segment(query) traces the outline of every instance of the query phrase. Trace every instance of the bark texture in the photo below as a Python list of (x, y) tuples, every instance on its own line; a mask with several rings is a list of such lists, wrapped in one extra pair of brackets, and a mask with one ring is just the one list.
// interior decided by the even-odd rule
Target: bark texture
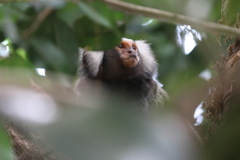
[(39, 136), (33, 133), (30, 128), (22, 124), (18, 124), (12, 121), (10, 121), (4, 126), (6, 127), (12, 142), (12, 146), (14, 154), (15, 160), (57, 160), (59, 159), (50, 147), (44, 144)]
[(240, 40), (236, 40), (234, 44), (230, 45), (228, 48), (228, 55), (222, 57), (222, 61), (216, 63), (214, 67), (218, 70), (218, 77), (210, 79), (211, 87), (209, 93), (208, 99), (204, 102), (203, 107), (206, 109), (205, 116), (209, 124), (209, 131), (208, 131), (210, 135), (216, 132), (220, 125), (224, 124), (226, 120), (234, 114), (238, 113), (240, 109), (240, 53)]

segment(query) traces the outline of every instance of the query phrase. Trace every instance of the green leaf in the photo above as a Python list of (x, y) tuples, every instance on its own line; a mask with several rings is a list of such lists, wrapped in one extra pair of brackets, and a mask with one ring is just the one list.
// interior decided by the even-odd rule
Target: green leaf
[(3, 160), (11, 160), (15, 159), (13, 157), (11, 146), (11, 144), (9, 138), (9, 137), (6, 132), (3, 128), (4, 127), (0, 126), (0, 159)]
[(18, 4), (17, 6), (17, 3), (10, 3), (12, 4), (0, 6), (0, 12), (1, 10), (0, 15), (1, 15), (0, 18), (1, 19), (6, 16), (11, 17), (12, 21), (14, 21), (14, 22), (20, 19), (20, 18), (23, 19), (27, 19), (28, 17), (24, 12), (24, 8), (27, 9), (25, 8), (29, 7), (29, 3), (27, 6), (25, 3), (25, 7), (23, 7), (23, 5)]
[(10, 17), (11, 16), (6, 15), (3, 19), (3, 23), (2, 21), (3, 24), (2, 24), (4, 32), (6, 37), (10, 38), (13, 42), (17, 42), (19, 39), (17, 28), (15, 24)]
[(51, 69), (53, 69), (57, 71), (62, 71), (64, 72), (69, 71), (69, 67), (71, 67), (71, 63), (68, 62), (66, 57), (62, 51), (55, 45), (52, 42), (45, 38), (34, 38), (30, 40), (30, 43), (37, 52), (36, 54), (40, 54), (38, 55), (49, 65)]
[(95, 23), (92, 20), (85, 16), (86, 17), (84, 17), (80, 19), (75, 23), (75, 27), (77, 31), (78, 37), (80, 37), (79, 42), (81, 47), (88, 47), (92, 50), (107, 50), (112, 48), (118, 44), (120, 40), (120, 38), (115, 32), (104, 27), (100, 25)]
[(109, 8), (109, 6), (105, 5), (107, 4), (101, 1), (95, 1), (91, 3), (91, 6), (95, 9), (97, 9), (95, 10), (107, 19), (107, 20), (111, 22), (111, 24), (119, 25), (118, 24), (118, 23), (126, 20), (125, 17), (126, 19), (126, 14), (118, 11), (112, 10), (114, 9)]
[(65, 22), (60, 19), (56, 19), (54, 25), (54, 29), (56, 38), (56, 42), (57, 46), (59, 46), (63, 52), (64, 52), (65, 56), (71, 64), (72, 68), (71, 73), (76, 73), (77, 68), (78, 64), (78, 47), (79, 47), (77, 38), (76, 34)]
[(60, 19), (56, 19), (54, 25), (54, 29), (56, 38), (56, 42), (59, 47), (67, 54), (65, 55), (70, 55), (78, 53), (78, 43), (76, 35), (72, 29), (61, 20)]
[(61, 7), (65, 4), (65, 0), (41, 0), (37, 2), (40, 4), (37, 4), (41, 6), (42, 5), (43, 6), (55, 8), (60, 8)]
[(82, 11), (87, 16), (91, 19), (97, 23), (99, 23), (99, 24), (104, 26), (109, 29), (112, 29), (112, 25), (111, 24), (106, 18), (101, 15), (88, 5), (85, 3), (81, 1), (77, 3), (79, 4), (78, 5)]
[(16, 53), (26, 61), (29, 60), (27, 58), (26, 51), (22, 48), (18, 48), (16, 51)]
[(227, 14), (228, 16), (226, 17), (230, 23), (232, 23), (233, 26), (234, 26), (233, 24), (237, 24), (238, 23), (239, 25), (239, 21), (240, 21), (237, 15), (238, 14), (240, 14), (239, 0), (231, 0), (230, 2), (229, 0), (229, 5), (227, 9)]
[(57, 16), (66, 22), (69, 26), (73, 26), (74, 21), (78, 18), (84, 14), (82, 13), (81, 12), (81, 11), (79, 7), (74, 3), (70, 2), (68, 2), (64, 7), (58, 10), (57, 11)]
[(17, 54), (11, 54), (10, 57), (2, 59), (1, 61), (0, 59), (0, 66), (8, 67), (21, 68), (29, 68), (27, 69), (31, 68), (29, 69), (33, 68), (32, 69), (36, 68), (32, 65), (33, 64), (25, 60)]
[(31, 3), (25, 3), (19, 2), (15, 2), (11, 4), (14, 8), (15, 10), (20, 12), (21, 10), (22, 12), (25, 11), (31, 7)]

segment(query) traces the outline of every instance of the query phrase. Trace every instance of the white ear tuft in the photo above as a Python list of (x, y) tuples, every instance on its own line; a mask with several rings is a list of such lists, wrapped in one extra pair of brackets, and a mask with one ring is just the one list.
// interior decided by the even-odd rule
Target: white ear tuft
[(80, 49), (80, 55), (81, 69), (88, 70), (89, 74), (94, 77), (97, 76), (98, 72), (99, 72), (99, 68), (102, 62), (104, 54), (104, 51), (89, 51), (82, 49)]
[(155, 58), (150, 47), (150, 44), (146, 43), (145, 40), (139, 40), (135, 41), (135, 42), (138, 48), (142, 62), (143, 62), (143, 65), (147, 72), (148, 72), (152, 73), (157, 72), (157, 61), (156, 63)]

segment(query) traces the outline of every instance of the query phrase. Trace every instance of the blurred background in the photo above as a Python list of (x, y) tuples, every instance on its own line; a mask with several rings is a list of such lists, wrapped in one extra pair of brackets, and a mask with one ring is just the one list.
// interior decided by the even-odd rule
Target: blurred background
[[(171, 24), (151, 18), (139, 16), (113, 10), (104, 1), (90, 0), (83, 1), (77, 0), (52, 0), (7, 2), (0, 1), (0, 114), (2, 121), (2, 127), (0, 131), (0, 144), (1, 160), (7, 160), (12, 159), (12, 153), (7, 133), (4, 129), (4, 122), (6, 117), (13, 117), (36, 127), (36, 131), (41, 133), (46, 137), (46, 141), (72, 159), (93, 159), (140, 160), (179, 159), (177, 160), (203, 159), (205, 154), (202, 150), (203, 146), (198, 134), (194, 128), (201, 124), (203, 120), (201, 105), (208, 95), (208, 80), (217, 73), (212, 67), (226, 52), (227, 47), (232, 41), (217, 40), (216, 35), (212, 33), (208, 33), (197, 30), (188, 25)], [(150, 44), (159, 64), (159, 80), (170, 97), (170, 101), (161, 112), (149, 117), (143, 117), (127, 113), (121, 110), (101, 109), (101, 105), (110, 105), (117, 106), (117, 103), (80, 103), (73, 98), (72, 89), (77, 81), (78, 55), (79, 47), (87, 47), (91, 50), (104, 50), (111, 49), (119, 43), (121, 37), (146, 40)], [(125, 0), (128, 2), (188, 16), (205, 21), (217, 22), (220, 18), (222, 1), (216, 0), (147, 0)], [(30, 90), (33, 88), (47, 93), (50, 95), (41, 95)]]

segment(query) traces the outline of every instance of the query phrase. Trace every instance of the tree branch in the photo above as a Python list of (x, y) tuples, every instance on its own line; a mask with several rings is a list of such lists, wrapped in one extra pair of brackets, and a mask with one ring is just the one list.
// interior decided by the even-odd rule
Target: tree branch
[(23, 39), (27, 39), (34, 33), (35, 33), (42, 23), (46, 18), (48, 16), (52, 13), (53, 9), (49, 7), (46, 7), (42, 12), (38, 14), (38, 15), (32, 24), (23, 34)]
[(116, 0), (103, 0), (104, 2), (114, 9), (132, 14), (142, 15), (143, 16), (157, 19), (163, 21), (176, 24), (185, 24), (190, 25), (194, 28), (198, 30), (219, 34), (223, 34), (235, 36), (240, 38), (240, 31), (239, 29), (211, 22), (206, 22), (202, 21), (186, 16), (165, 11), (142, 6), (129, 3)]

